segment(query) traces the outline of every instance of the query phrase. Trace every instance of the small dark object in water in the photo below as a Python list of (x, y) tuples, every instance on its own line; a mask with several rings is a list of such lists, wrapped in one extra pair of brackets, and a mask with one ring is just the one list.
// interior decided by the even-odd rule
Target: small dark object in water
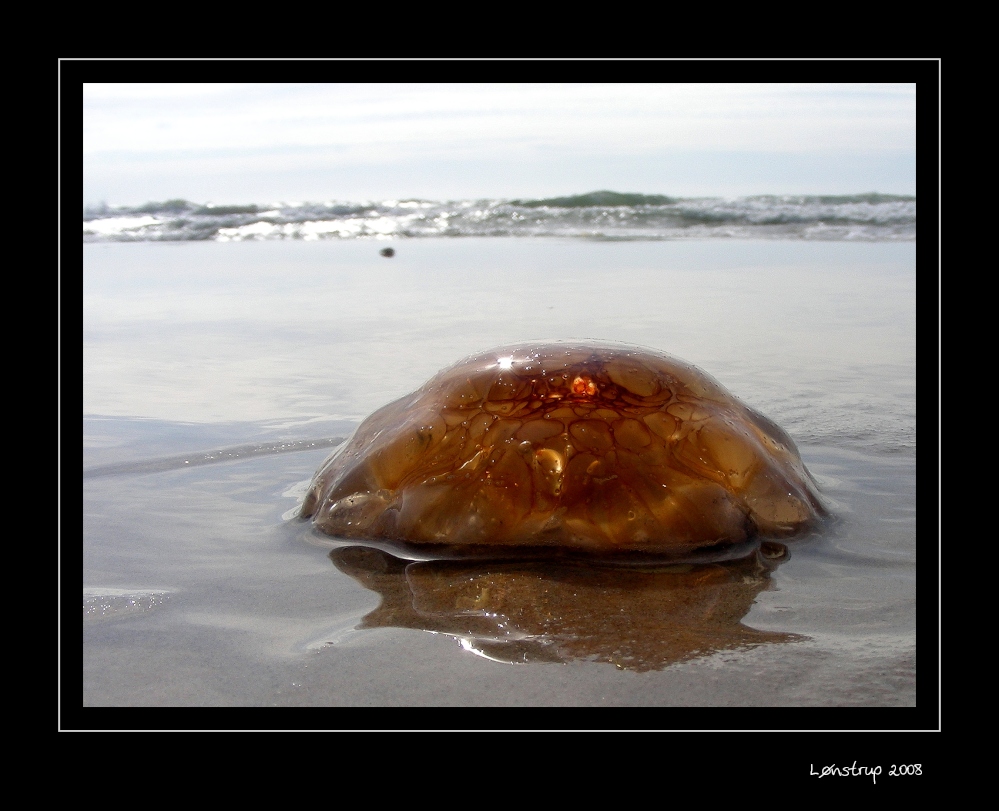
[(380, 255), (384, 257), (390, 258), (394, 256), (395, 252), (393, 248), (388, 247), (381, 250)]

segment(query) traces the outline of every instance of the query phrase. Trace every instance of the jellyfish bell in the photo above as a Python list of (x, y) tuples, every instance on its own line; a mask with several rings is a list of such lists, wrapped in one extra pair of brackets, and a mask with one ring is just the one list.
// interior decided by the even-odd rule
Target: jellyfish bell
[(633, 346), (576, 342), (508, 346), (473, 355), (440, 372), (418, 390), (376, 411), (319, 467), (299, 513), (322, 532), (335, 538), (433, 547), (505, 550), (554, 549), (611, 555), (635, 553), (674, 554), (747, 543), (758, 538), (786, 538), (809, 530), (826, 514), (822, 500), (790, 437), (771, 421), (739, 401), (704, 371), (664, 353)]

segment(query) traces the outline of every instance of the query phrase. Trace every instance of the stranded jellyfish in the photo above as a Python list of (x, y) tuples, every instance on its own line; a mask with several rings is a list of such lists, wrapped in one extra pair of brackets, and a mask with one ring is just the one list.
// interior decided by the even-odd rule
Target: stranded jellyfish
[(338, 538), (455, 547), (555, 548), (604, 554), (617, 552), (678, 553), (747, 541), (757, 536), (786, 537), (808, 529), (824, 512), (818, 493), (789, 436), (773, 422), (740, 402), (704, 371), (664, 353), (638, 347), (578, 343), (507, 346), (472, 356), (440, 372), (417, 391), (377, 410), (326, 461), (314, 476), (300, 513), (324, 533)]

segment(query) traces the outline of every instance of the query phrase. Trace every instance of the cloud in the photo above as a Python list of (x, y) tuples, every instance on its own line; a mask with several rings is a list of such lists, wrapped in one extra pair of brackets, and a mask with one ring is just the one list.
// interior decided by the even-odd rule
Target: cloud
[[(780, 157), (830, 159), (830, 165), (873, 164), (897, 165), (900, 155), (915, 162), (915, 87), (911, 84), (584, 84), (363, 84), (89, 84), (84, 86), (84, 189), (90, 200), (128, 197), (136, 203), (164, 194), (202, 199), (315, 198), (323, 189), (351, 187), (351, 196), (418, 195), (442, 198), (455, 195), (560, 194), (609, 187), (621, 190), (682, 193), (664, 184), (679, 175), (704, 173), (706, 183), (697, 193), (727, 193), (708, 183), (709, 164), (740, 167), (738, 155), (768, 156), (778, 177)], [(801, 179), (810, 191), (829, 191), (809, 177)], [(868, 191), (876, 185), (862, 183), (845, 191)], [(523, 188), (523, 178), (537, 178), (537, 188)], [(629, 167), (616, 183), (613, 167)], [(682, 166), (693, 155), (708, 163)], [(888, 191), (907, 191), (908, 178)], [(755, 187), (745, 193), (789, 190)], [(741, 189), (738, 175), (726, 186)]]
[(582, 151), (617, 149), (630, 153), (660, 149), (783, 150), (910, 148), (914, 145), (915, 90), (907, 85), (705, 84), (463, 84), (85, 85), (84, 153), (227, 149), (233, 151), (322, 146), (365, 159), (398, 154), (398, 150), (421, 155), (454, 150), (486, 152), (569, 147)]

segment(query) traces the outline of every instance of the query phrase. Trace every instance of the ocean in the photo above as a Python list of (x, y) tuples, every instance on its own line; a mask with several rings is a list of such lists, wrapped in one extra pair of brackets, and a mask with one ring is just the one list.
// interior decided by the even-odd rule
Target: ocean
[[(423, 201), (241, 207), (220, 211), (182, 201), (86, 212), (84, 221), (83, 450), (83, 706), (802, 706), (911, 707), (915, 705), (915, 200), (858, 194), (849, 198), (747, 198), (737, 201), (567, 200), (437, 204)], [(659, 349), (695, 364), (790, 433), (831, 508), (832, 518), (814, 532), (787, 542), (787, 559), (633, 571), (561, 564), (413, 561), (317, 535), (294, 516), (309, 479), (335, 445), (369, 414), (468, 354), (506, 343), (571, 339), (621, 342)], [(505, 595), (487, 608), (483, 595)]]
[(431, 201), (418, 199), (357, 202), (328, 201), (320, 203), (280, 202), (264, 205), (227, 205), (201, 204), (179, 199), (128, 207), (91, 206), (84, 209), (84, 241), (238, 241), (251, 240), (446, 237), (579, 237), (595, 239), (661, 240), (718, 238), (890, 241), (909, 241), (915, 239), (916, 197), (870, 193), (854, 195), (800, 196), (763, 195), (740, 198), (681, 198), (602, 191), (580, 195), (548, 199)]

